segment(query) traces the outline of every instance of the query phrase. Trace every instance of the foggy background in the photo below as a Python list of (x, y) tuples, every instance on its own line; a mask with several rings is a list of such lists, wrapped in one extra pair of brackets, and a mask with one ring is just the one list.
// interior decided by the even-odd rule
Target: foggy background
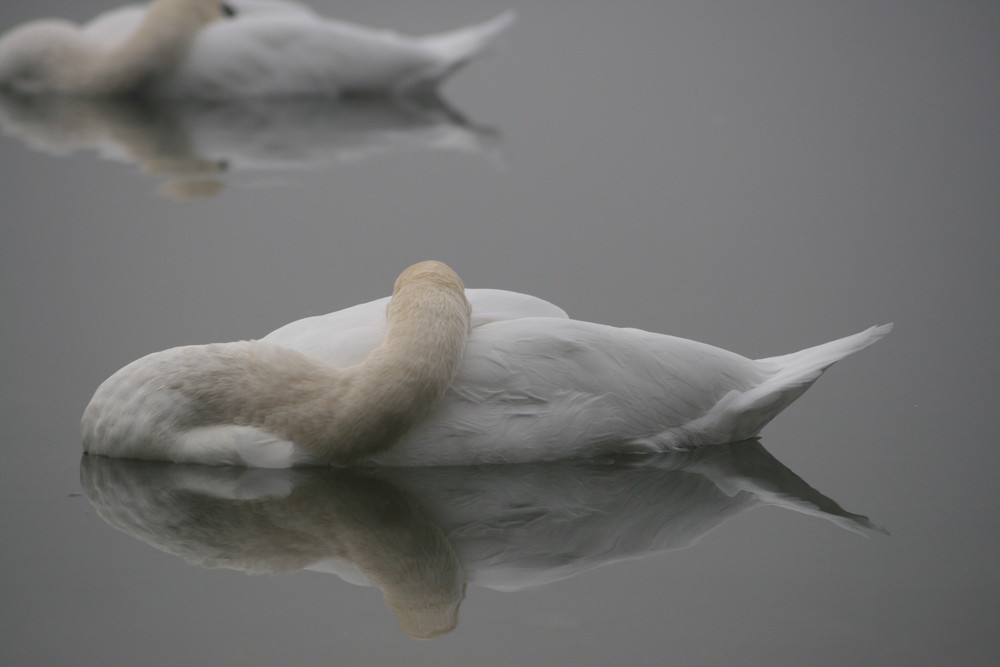
[[(443, 87), (444, 98), (476, 128), (482, 147), (418, 141), (395, 120), (347, 137), (363, 149), (254, 167), (234, 150), (198, 145), (198, 130), (178, 122), (181, 143), (231, 167), (216, 176), (148, 173), (113, 136), (68, 151), (56, 140), (5, 124), (0, 139), (0, 325), (4, 343), (0, 357), (0, 507), (3, 622), (0, 659), (10, 665), (524, 664), (989, 665), (997, 655), (997, 329), (1000, 90), (997, 85), (1000, 5), (988, 2), (742, 2), (450, 0), (372, 0), (361, 4), (312, 3), (338, 18), (419, 35), (471, 24), (514, 7), (519, 20), (489, 56), (470, 65)], [(889, 338), (836, 366), (762, 433), (764, 447), (813, 486), (892, 533), (867, 540), (810, 517), (770, 508), (744, 513), (687, 550), (604, 568), (549, 586), (509, 595), (470, 586), (456, 631), (423, 644), (402, 636), (375, 588), (359, 588), (323, 573), (264, 578), (192, 567), (104, 525), (80, 492), (79, 416), (98, 383), (133, 358), (176, 345), (255, 338), (294, 319), (385, 296), (402, 267), (432, 257), (450, 263), (469, 285), (529, 292), (562, 306), (572, 317), (693, 338), (754, 357), (787, 353), (890, 320), (897, 326)], [(6, 2), (0, 8), (0, 31), (44, 14), (82, 20), (109, 6), (97, 1)], [(175, 181), (204, 183), (214, 195), (183, 202), (166, 195)], [(443, 133), (470, 140), (467, 130), (421, 119)]]

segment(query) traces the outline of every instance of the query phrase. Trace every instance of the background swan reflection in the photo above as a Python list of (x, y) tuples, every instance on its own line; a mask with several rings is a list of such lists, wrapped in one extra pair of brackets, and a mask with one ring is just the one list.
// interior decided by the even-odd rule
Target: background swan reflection
[(845, 511), (771, 456), (757, 440), (682, 452), (602, 461), (493, 466), (363, 469), (318, 468), (270, 470), (159, 463), (83, 456), (80, 476), (88, 498), (103, 519), (121, 531), (198, 566), (236, 569), (252, 573), (285, 573), (304, 569), (332, 573), (352, 583), (378, 586), (406, 635), (429, 639), (454, 630), (467, 583), (507, 592), (549, 583), (610, 563), (650, 556), (690, 546), (731, 517), (760, 505), (776, 505), (825, 519), (856, 533), (884, 532), (865, 517)]
[(159, 193), (172, 199), (189, 200), (218, 195), (228, 184), (257, 185), (268, 182), (259, 174), (321, 169), (390, 153), (413, 151), (445, 151), (496, 158), (499, 153), (497, 132), (474, 125), (435, 94), (403, 99), (377, 97), (342, 100), (320, 97), (185, 101), (23, 96), (0, 92), (0, 128), (7, 135), (16, 137), (37, 151), (65, 157), (80, 151), (93, 151), (105, 159), (134, 164), (147, 174), (171, 178), (160, 185)]

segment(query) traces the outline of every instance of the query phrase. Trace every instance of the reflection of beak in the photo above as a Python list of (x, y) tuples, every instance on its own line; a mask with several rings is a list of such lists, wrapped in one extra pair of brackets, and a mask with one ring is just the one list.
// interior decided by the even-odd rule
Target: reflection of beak
[(145, 172), (151, 174), (184, 175), (209, 174), (216, 174), (224, 172), (228, 169), (228, 161), (199, 158), (194, 156), (176, 157), (167, 157), (157, 156), (143, 157), (136, 155), (136, 159), (139, 160)]
[(213, 179), (189, 180), (185, 179), (164, 182), (157, 189), (158, 194), (166, 198), (176, 201), (186, 202), (213, 197), (219, 194), (224, 189), (225, 184), (222, 180)]

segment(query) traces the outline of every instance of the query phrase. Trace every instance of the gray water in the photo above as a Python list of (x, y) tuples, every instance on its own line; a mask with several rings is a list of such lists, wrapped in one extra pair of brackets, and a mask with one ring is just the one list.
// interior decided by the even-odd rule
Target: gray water
[[(4, 105), (0, 140), (1, 312), (0, 518), (3, 616), (0, 661), (6, 665), (993, 665), (999, 652), (996, 379), (1000, 95), (997, 86), (1000, 5), (986, 2), (728, 2), (453, 0), (393, 1), (334, 8), (342, 18), (419, 34), (472, 23), (513, 6), (520, 19), (494, 54), (460, 72), (443, 90), (451, 109), (318, 104), (196, 108)], [(836, 366), (763, 432), (761, 445), (619, 467), (363, 474), (316, 472), (267, 474), (82, 459), (78, 419), (96, 385), (126, 362), (167, 346), (258, 337), (294, 319), (386, 296), (399, 269), (428, 257), (447, 261), (471, 287), (496, 287), (537, 294), (582, 319), (676, 334), (756, 357), (786, 353), (887, 321), (897, 324), (889, 338)], [(430, 642), (407, 636), (407, 618), (370, 584), (304, 568), (348, 552), (355, 563), (345, 577), (460, 605), (457, 627)], [(84, 20), (105, 5), (96, 0), (45, 2), (44, 12)], [(7, 1), (0, 8), (3, 29), (43, 12), (38, 3)]]

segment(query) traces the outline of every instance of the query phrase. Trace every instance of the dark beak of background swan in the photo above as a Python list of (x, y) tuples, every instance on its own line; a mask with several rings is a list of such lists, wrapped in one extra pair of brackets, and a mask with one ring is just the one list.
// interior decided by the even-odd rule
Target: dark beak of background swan
[(224, 2), (220, 4), (220, 9), (223, 15), (227, 17), (234, 17), (237, 13), (234, 7), (228, 3)]

